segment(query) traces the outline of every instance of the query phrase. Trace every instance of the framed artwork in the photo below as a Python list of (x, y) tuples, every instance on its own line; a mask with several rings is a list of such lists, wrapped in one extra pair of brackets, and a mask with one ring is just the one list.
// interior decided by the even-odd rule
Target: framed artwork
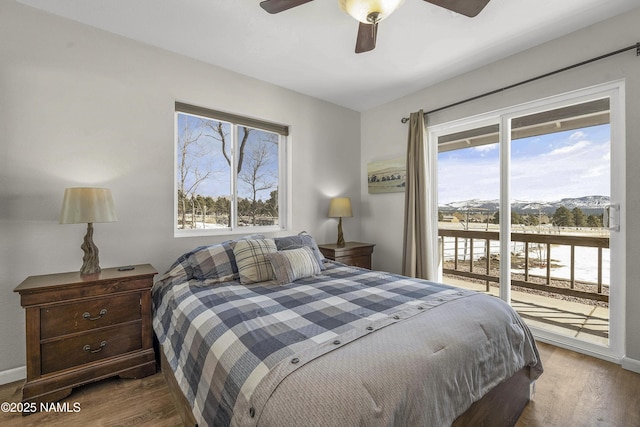
[(404, 192), (406, 184), (406, 162), (404, 158), (397, 158), (395, 159), (372, 162), (367, 164), (368, 183), (368, 193), (372, 194), (398, 192)]

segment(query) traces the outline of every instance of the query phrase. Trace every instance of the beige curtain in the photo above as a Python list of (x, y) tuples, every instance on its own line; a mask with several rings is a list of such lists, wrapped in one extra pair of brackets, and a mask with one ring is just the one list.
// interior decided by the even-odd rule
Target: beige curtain
[(430, 213), (433, 208), (431, 182), (433, 182), (429, 165), (430, 151), (427, 138), (425, 118), (424, 114), (422, 110), (410, 115), (407, 149), (405, 202), (404, 240), (403, 253), (403, 275), (431, 280), (436, 280), (437, 274), (433, 251), (437, 251), (437, 222), (434, 230)]

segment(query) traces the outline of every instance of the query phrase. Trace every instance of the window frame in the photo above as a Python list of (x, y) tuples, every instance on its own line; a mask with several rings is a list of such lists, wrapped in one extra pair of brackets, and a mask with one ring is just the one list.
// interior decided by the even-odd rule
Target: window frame
[[(291, 178), (290, 141), (289, 126), (226, 112), (219, 111), (175, 101), (174, 114), (174, 142), (173, 146), (174, 154), (173, 169), (173, 232), (175, 238), (205, 236), (216, 236), (275, 232), (289, 230), (291, 221)], [(236, 165), (237, 159), (235, 154), (237, 150), (239, 128), (243, 127), (278, 134), (278, 225), (238, 226), (238, 179), (237, 168), (231, 167), (229, 172), (231, 183), (231, 215), (229, 227), (205, 229), (178, 229), (178, 181), (179, 177), (178, 164), (179, 158), (178, 151), (179, 135), (178, 118), (180, 114), (184, 114), (222, 122), (230, 124), (231, 129), (230, 134), (232, 142), (231, 150), (232, 164)]]

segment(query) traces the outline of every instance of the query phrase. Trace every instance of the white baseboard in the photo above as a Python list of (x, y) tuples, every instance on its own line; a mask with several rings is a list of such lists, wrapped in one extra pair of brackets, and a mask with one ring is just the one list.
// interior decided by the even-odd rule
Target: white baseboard
[(630, 359), (632, 358), (627, 357), (623, 357), (621, 363), (622, 368), (638, 373), (640, 373), (640, 360)]
[(26, 377), (26, 366), (20, 367), (3, 371), (0, 371), (0, 385), (6, 384), (25, 379)]

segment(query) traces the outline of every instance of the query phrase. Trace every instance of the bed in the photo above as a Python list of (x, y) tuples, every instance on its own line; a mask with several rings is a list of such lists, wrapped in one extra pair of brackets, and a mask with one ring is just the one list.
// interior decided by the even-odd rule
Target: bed
[(530, 331), (515, 312), (500, 299), (472, 291), (380, 271), (371, 271), (324, 260), (312, 236), (305, 233), (273, 239), (256, 236), (200, 247), (181, 256), (153, 287), (154, 328), (158, 343), (162, 369), (186, 425), (283, 427), (326, 426), (416, 426), (513, 425), (529, 399), (530, 385), (542, 374), (542, 365)]

